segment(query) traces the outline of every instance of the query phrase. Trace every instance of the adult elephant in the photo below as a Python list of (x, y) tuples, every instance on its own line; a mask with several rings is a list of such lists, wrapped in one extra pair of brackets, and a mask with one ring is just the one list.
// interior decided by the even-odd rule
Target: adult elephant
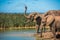
[(36, 22), (36, 33), (39, 33), (39, 31), (41, 23), (41, 19), (43, 15), (44, 14), (41, 14), (37, 12), (33, 12), (28, 15), (29, 16), (26, 15), (27, 7), (26, 5), (25, 7), (25, 11), (24, 15), (27, 19), (27, 22), (32, 22), (30, 21)]
[[(43, 16), (42, 20), (41, 21), (41, 25), (42, 27), (47, 26), (49, 26), (51, 31), (52, 31), (53, 34), (55, 39), (56, 40), (56, 32), (59, 31), (60, 31), (59, 28), (60, 30), (60, 16), (48, 15), (47, 16)], [(41, 27), (41, 29), (42, 29), (42, 28)]]

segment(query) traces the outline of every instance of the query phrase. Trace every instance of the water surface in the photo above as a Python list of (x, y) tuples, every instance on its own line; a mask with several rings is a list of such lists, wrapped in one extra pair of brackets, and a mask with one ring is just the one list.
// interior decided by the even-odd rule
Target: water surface
[(35, 37), (32, 35), (35, 33), (35, 29), (24, 29), (20, 30), (10, 30), (2, 32), (0, 32), (0, 40), (35, 40)]
[(11, 30), (1, 31), (0, 34), (0, 40), (52, 40), (50, 39), (43, 39), (37, 36), (33, 36), (36, 34), (36, 30), (34, 29), (21, 29), (19, 30)]

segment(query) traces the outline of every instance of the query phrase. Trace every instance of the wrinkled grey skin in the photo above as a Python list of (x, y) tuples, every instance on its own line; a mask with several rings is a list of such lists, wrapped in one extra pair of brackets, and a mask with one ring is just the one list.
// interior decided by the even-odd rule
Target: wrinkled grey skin
[[(36, 33), (39, 33), (39, 31), (41, 23), (42, 14), (41, 14), (37, 12), (33, 12), (28, 15), (29, 16), (26, 15), (27, 7), (25, 5), (25, 12), (24, 16), (27, 18), (27, 22), (32, 22), (30, 21), (36, 22)], [(42, 31), (41, 30), (41, 32), (42, 32)], [(41, 34), (42, 36), (42, 33)]]
[[(42, 27), (46, 26), (50, 26), (50, 30), (51, 30), (54, 36), (55, 40), (56, 40), (56, 31), (60, 31), (59, 28), (60, 30), (60, 16), (48, 15), (47, 16), (43, 16), (42, 20), (41, 21), (41, 25)], [(41, 27), (41, 29), (42, 29), (42, 28)]]

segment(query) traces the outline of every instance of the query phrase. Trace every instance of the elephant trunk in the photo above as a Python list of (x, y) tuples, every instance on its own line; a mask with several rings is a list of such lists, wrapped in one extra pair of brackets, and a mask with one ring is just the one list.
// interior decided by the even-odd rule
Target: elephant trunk
[(26, 14), (27, 10), (27, 6), (25, 6), (25, 10), (24, 15), (27, 19), (28, 17)]

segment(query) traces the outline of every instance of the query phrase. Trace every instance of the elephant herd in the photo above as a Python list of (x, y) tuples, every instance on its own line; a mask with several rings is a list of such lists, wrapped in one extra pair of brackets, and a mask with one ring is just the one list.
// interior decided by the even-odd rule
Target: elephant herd
[(39, 28), (41, 31), (41, 38), (42, 36), (42, 29), (43, 27), (46, 28), (44, 27), (49, 26), (52, 33), (53, 33), (55, 39), (56, 37), (56, 32), (59, 31), (60, 31), (60, 10), (51, 10), (43, 14), (41, 14), (37, 12), (34, 12), (30, 13), (27, 17), (26, 13), (27, 9), (25, 6), (25, 12), (24, 16), (28, 19), (27, 22), (32, 22), (30, 21), (36, 22), (36, 30), (37, 28), (36, 32), (39, 33)]

